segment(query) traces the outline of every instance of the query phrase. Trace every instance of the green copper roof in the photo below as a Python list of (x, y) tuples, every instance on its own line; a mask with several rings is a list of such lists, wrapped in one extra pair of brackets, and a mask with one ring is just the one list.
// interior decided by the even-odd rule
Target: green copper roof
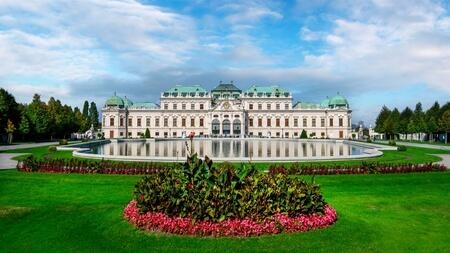
[(123, 99), (124, 105), (126, 107), (131, 107), (133, 104), (133, 102), (125, 96)]
[(295, 109), (315, 109), (322, 108), (321, 104), (312, 103), (304, 102), (298, 102), (292, 107)]
[(105, 105), (108, 106), (115, 106), (122, 107), (124, 106), (124, 102), (122, 98), (118, 97), (114, 92), (114, 95), (107, 100), (106, 99)]
[(219, 92), (232, 92), (232, 93), (236, 92), (240, 93), (243, 92), (232, 83), (228, 84), (226, 84), (220, 83), (219, 85), (212, 90), (211, 91), (212, 93)]
[(190, 85), (186, 86), (182, 85), (177, 85), (167, 90), (162, 94), (165, 96), (170, 96), (168, 95), (177, 96), (184, 96), (182, 97), (189, 96), (193, 96), (198, 95), (203, 96), (208, 94), (208, 92), (203, 88), (199, 85)]
[(338, 94), (338, 95), (335, 96), (330, 99), (329, 105), (334, 107), (337, 106), (348, 106), (348, 102), (347, 99), (342, 96)]
[(159, 105), (156, 104), (151, 102), (142, 102), (138, 103), (134, 103), (130, 108), (131, 109), (159, 109)]
[(253, 96), (251, 95), (262, 96), (264, 95), (269, 96), (284, 96), (288, 97), (290, 94), (289, 92), (278, 85), (266, 86), (262, 86), (252, 85), (246, 92), (248, 95)]

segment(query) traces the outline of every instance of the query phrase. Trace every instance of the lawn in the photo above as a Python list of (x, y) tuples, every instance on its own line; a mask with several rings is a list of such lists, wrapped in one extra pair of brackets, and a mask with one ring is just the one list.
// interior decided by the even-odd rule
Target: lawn
[(450, 173), (399, 174), (381, 175), (316, 176), (315, 181), (320, 184), (327, 201), (337, 209), (339, 216), (338, 223), (327, 229), (305, 233), (287, 234), (249, 238), (198, 238), (146, 233), (135, 229), (122, 218), (122, 210), (132, 197), (133, 187), (140, 177), (136, 176), (22, 173), (12, 170), (0, 171), (0, 252), (200, 252), (371, 252), (443, 252), (448, 250), (450, 223)]

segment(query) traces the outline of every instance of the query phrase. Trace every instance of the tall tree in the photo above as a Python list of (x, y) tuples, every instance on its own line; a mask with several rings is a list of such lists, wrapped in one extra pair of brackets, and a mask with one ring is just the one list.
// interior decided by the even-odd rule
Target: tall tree
[(447, 145), (448, 141), (448, 132), (450, 132), (450, 108), (443, 113), (443, 114), (440, 121), (441, 126), (445, 133), (445, 142)]
[(388, 118), (391, 113), (391, 111), (384, 105), (381, 110), (378, 116), (377, 117), (374, 130), (379, 133), (386, 133), (385, 128), (385, 122)]
[(31, 130), (30, 127), (30, 123), (28, 118), (25, 112), (22, 112), (21, 117), (21, 119), (19, 125), (19, 132), (22, 137), (22, 141), (24, 139), (27, 139), (29, 134)]
[(426, 127), (424, 113), (423, 111), (421, 102), (418, 102), (416, 105), (413, 116), (413, 121), (415, 125), (416, 131), (419, 135), (419, 140), (422, 140), (421, 136), (421, 132), (422, 133), (426, 132)]
[(97, 129), (99, 126), (99, 121), (98, 119), (99, 115), (97, 107), (95, 103), (96, 102), (91, 102), (89, 109), (89, 120), (92, 125), (93, 125), (94, 129)]
[(4, 89), (0, 87), (0, 134), (4, 134), (6, 133), (7, 123), (9, 119), (14, 125), (18, 125), (18, 123), (20, 119), (19, 107), (13, 96)]
[(406, 139), (408, 139), (408, 133), (410, 133), (408, 130), (408, 125), (413, 114), (413, 111), (408, 107), (406, 107), (400, 114), (399, 129), (399, 133), (405, 134), (406, 135)]
[(86, 99), (83, 105), (82, 115), (84, 119), (82, 122), (84, 123), (81, 126), (81, 132), (83, 132), (87, 131), (90, 127), (91, 124), (89, 114), (89, 103)]
[(78, 107), (75, 107), (74, 110), (74, 116), (77, 128), (76, 132), (84, 132), (87, 130), (84, 130), (87, 124), (87, 120), (86, 119), (81, 112)]
[(41, 95), (35, 94), (32, 101), (27, 109), (27, 114), (33, 128), (32, 134), (35, 139), (43, 139), (48, 138), (49, 134), (49, 129), (50, 117), (46, 107), (47, 107), (45, 103), (41, 101), (40, 96)]
[(425, 122), (426, 130), (428, 133), (428, 138), (430, 142), (434, 140), (434, 134), (438, 132), (439, 130), (438, 120), (440, 115), (440, 106), (438, 102), (437, 101), (426, 111), (425, 116)]
[(397, 108), (394, 108), (387, 118), (384, 123), (384, 130), (389, 139), (393, 139), (398, 132), (399, 130), (399, 124), (400, 114)]

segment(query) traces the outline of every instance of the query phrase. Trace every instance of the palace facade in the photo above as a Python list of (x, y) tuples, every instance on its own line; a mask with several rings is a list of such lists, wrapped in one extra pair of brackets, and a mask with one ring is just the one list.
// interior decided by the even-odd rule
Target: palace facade
[(159, 104), (148, 102), (134, 102), (126, 97), (120, 97), (115, 94), (105, 102), (102, 112), (102, 128), (105, 138), (138, 138), (144, 135), (148, 128), (151, 137), (158, 138), (174, 138), (185, 137), (193, 132), (197, 136), (224, 137), (253, 137), (290, 138), (299, 138), (304, 129), (309, 138), (327, 138), (346, 139), (351, 137), (351, 112), (347, 100), (342, 96), (338, 94), (319, 103), (294, 102), (290, 92), (277, 85), (269, 86), (261, 86), (253, 85), (243, 92), (232, 83), (221, 83), (210, 92), (198, 85), (185, 86), (177, 85), (161, 93)]

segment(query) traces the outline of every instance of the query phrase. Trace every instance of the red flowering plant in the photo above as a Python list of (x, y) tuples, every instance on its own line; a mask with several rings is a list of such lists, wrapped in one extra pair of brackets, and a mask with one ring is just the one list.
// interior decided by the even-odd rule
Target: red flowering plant
[(293, 178), (283, 174), (273, 175), (257, 171), (253, 166), (236, 169), (230, 164), (226, 163), (217, 168), (212, 166), (212, 160), (206, 157), (204, 162), (195, 155), (190, 156), (184, 164), (151, 176), (146, 176), (136, 184), (134, 193), (135, 197), (126, 208), (124, 212), (124, 217), (138, 227), (150, 230), (180, 234), (218, 236), (249, 236), (287, 232), (303, 231), (327, 226), (336, 221), (336, 212), (326, 204), (320, 192), (319, 185), (309, 184), (297, 178)]

